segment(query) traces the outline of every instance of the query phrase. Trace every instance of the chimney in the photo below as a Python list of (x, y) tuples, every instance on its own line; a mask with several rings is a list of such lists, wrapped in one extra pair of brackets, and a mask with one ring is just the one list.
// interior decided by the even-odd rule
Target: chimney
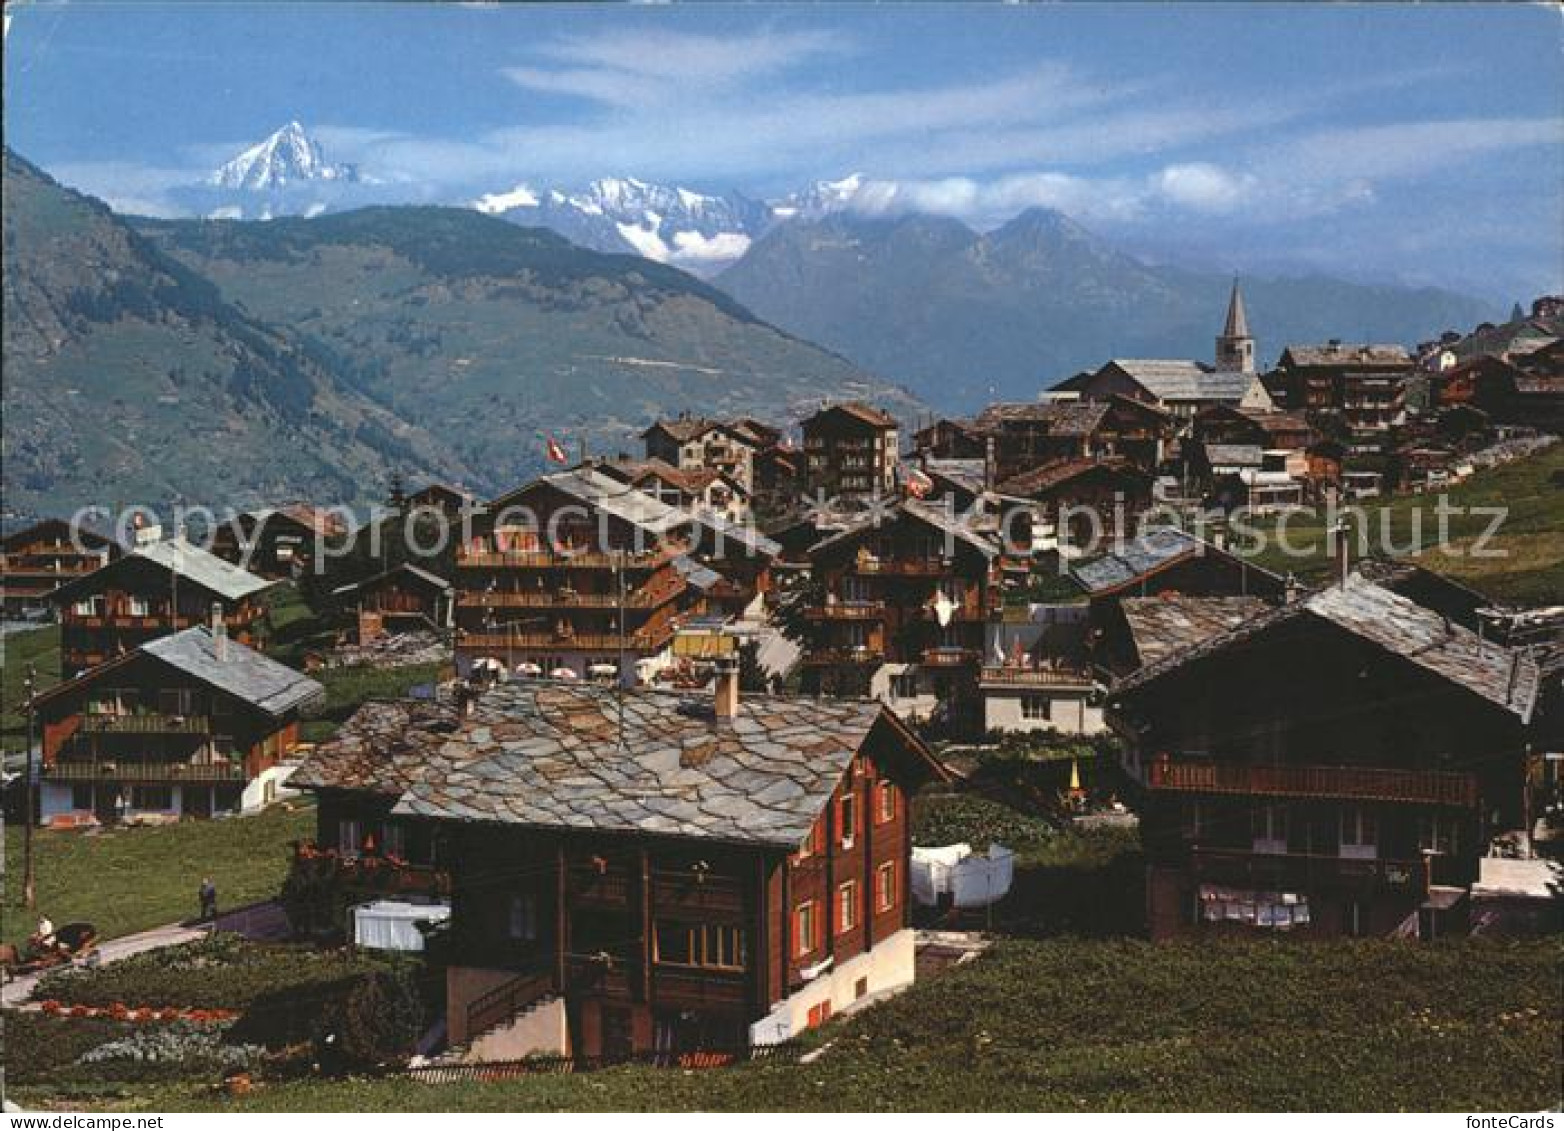
[(227, 662), (229, 658), (229, 649), (228, 636), (223, 616), (222, 606), (220, 602), (213, 602), (211, 608), (211, 633), (214, 644), (214, 653), (218, 662)]
[(737, 716), (739, 709), (739, 666), (736, 657), (729, 656), (719, 658), (716, 663), (714, 712), (717, 719), (730, 721)]
[(1350, 550), (1349, 527), (1345, 519), (1341, 519), (1331, 530), (1334, 537), (1334, 544), (1333, 548), (1336, 561), (1339, 582), (1344, 589), (1347, 583), (1350, 565)]
[(994, 490), (996, 478), (996, 438), (990, 435), (985, 438), (985, 449), (983, 479), (983, 487), (985, 492), (990, 492)]

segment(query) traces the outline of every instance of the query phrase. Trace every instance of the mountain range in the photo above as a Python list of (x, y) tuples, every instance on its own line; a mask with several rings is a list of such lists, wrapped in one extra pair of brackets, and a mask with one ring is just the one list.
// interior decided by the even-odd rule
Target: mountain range
[[(1211, 358), (1233, 280), (1229, 274), (1148, 264), (1111, 245), (1055, 210), (1031, 209), (991, 232), (980, 233), (955, 220), (921, 215), (878, 220), (841, 212), (779, 224), (753, 243), (741, 259), (715, 277), (713, 283), (771, 322), (846, 355), (872, 371), (894, 375), (915, 393), (943, 407), (970, 410), (996, 399), (1025, 399), (1085, 368), (1095, 369), (1110, 357)], [(1469, 327), (1496, 314), (1486, 303), (1439, 289), (1362, 284), (1317, 276), (1241, 280), (1261, 359), (1273, 362), (1286, 345), (1338, 338), (1410, 344), (1436, 337), (1444, 329)]]
[(24, 515), (92, 503), (195, 501), (243, 506), (301, 496), (320, 502), (364, 502), (382, 497), (391, 474), (445, 477), (481, 492), (501, 490), (539, 470), (546, 435), (597, 452), (638, 450), (637, 433), (657, 415), (687, 409), (788, 419), (827, 397), (861, 397), (906, 416), (923, 407), (907, 393), (761, 320), (724, 293), (670, 266), (579, 248), (553, 232), (522, 227), (467, 208), (379, 207), (268, 222), (129, 220), (68, 189), (8, 150), (5, 157), (5, 469), (7, 510)]

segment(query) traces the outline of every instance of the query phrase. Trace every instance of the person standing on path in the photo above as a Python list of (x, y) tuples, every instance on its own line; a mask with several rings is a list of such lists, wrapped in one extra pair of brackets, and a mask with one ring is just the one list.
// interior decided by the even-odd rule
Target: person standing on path
[(217, 914), (217, 892), (214, 884), (210, 877), (204, 877), (199, 887), (200, 919), (208, 921), (215, 921)]

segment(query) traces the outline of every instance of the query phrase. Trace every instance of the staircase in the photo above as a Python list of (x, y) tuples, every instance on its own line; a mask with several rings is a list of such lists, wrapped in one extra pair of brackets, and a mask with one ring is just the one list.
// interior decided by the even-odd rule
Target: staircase
[(568, 1043), (563, 999), (555, 992), (551, 971), (537, 971), (519, 974), (474, 999), (466, 1010), (466, 1047), (451, 1048), (444, 1060), (457, 1060), (468, 1063), (519, 1058), (532, 1053), (565, 1053)]

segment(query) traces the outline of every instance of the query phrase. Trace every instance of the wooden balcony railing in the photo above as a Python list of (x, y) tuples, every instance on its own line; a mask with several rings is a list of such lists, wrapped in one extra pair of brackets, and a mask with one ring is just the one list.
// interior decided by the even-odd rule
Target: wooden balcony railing
[(877, 664), (883, 660), (883, 652), (877, 647), (860, 647), (851, 649), (837, 648), (810, 649), (802, 659), (806, 665), (817, 666), (858, 665)]
[(806, 619), (817, 621), (832, 620), (859, 620), (870, 621), (883, 619), (886, 614), (886, 605), (882, 602), (839, 602), (811, 607), (805, 610)]
[(565, 635), (550, 633), (465, 633), (458, 638), (458, 647), (467, 653), (478, 650), (491, 651), (520, 650), (555, 652), (566, 651), (585, 651), (602, 652), (615, 651), (622, 646), (629, 651), (655, 650), (666, 644), (673, 634), (669, 631), (655, 634), (637, 633), (621, 637), (615, 634), (593, 633), (576, 633)]
[(926, 649), (922, 654), (922, 664), (929, 667), (954, 668), (967, 666), (978, 662), (980, 657), (977, 650), (968, 648), (940, 646)]
[(1330, 798), (1435, 804), (1468, 807), (1477, 805), (1477, 778), (1469, 774), (1434, 771), (1295, 764), (1270, 765), (1202, 759), (1154, 757), (1148, 767), (1147, 783), (1151, 789), (1203, 793)]
[[(457, 603), (460, 607), (492, 608), (499, 607), (549, 608), (561, 607), (607, 609), (620, 608), (620, 597), (615, 593), (581, 592), (569, 590), (558, 591), (510, 592), (465, 591), (458, 594)], [(623, 599), (623, 608), (649, 608), (671, 599), (682, 589), (682, 585), (655, 590), (640, 589), (626, 593)]]
[(245, 782), (248, 776), (243, 763), (226, 761), (205, 763), (195, 762), (145, 761), (137, 759), (122, 759), (114, 761), (59, 761), (44, 767), (43, 776), (57, 781), (80, 782), (94, 781), (175, 783), (179, 782), (222, 783)]
[(459, 554), (456, 561), (457, 568), (549, 568), (640, 569), (653, 568), (686, 551), (687, 546), (671, 545), (657, 550), (621, 554), (590, 550), (473, 551)]
[(1429, 865), (1422, 860), (1380, 858), (1362, 859), (1329, 855), (1292, 853), (1282, 854), (1260, 853), (1238, 849), (1194, 847), (1190, 851), (1191, 870), (1196, 880), (1264, 890), (1309, 890), (1324, 887), (1385, 888), (1400, 891), (1425, 892)]
[(1095, 682), (1087, 670), (1058, 667), (1038, 667), (1026, 668), (1006, 666), (984, 666), (979, 679), (984, 686), (1001, 687), (1090, 687)]
[(80, 730), (84, 733), (115, 734), (171, 734), (206, 735), (212, 732), (211, 718), (196, 715), (184, 716), (153, 713), (149, 714), (90, 714), (82, 716)]
[(728, 876), (710, 874), (700, 875), (687, 870), (652, 869), (652, 905), (659, 912), (677, 911), (686, 914), (705, 912), (738, 913), (744, 909), (744, 887), (738, 879)]
[(854, 573), (872, 575), (893, 575), (927, 577), (945, 576), (953, 571), (954, 563), (948, 559), (860, 559), (853, 562), (851, 568)]

